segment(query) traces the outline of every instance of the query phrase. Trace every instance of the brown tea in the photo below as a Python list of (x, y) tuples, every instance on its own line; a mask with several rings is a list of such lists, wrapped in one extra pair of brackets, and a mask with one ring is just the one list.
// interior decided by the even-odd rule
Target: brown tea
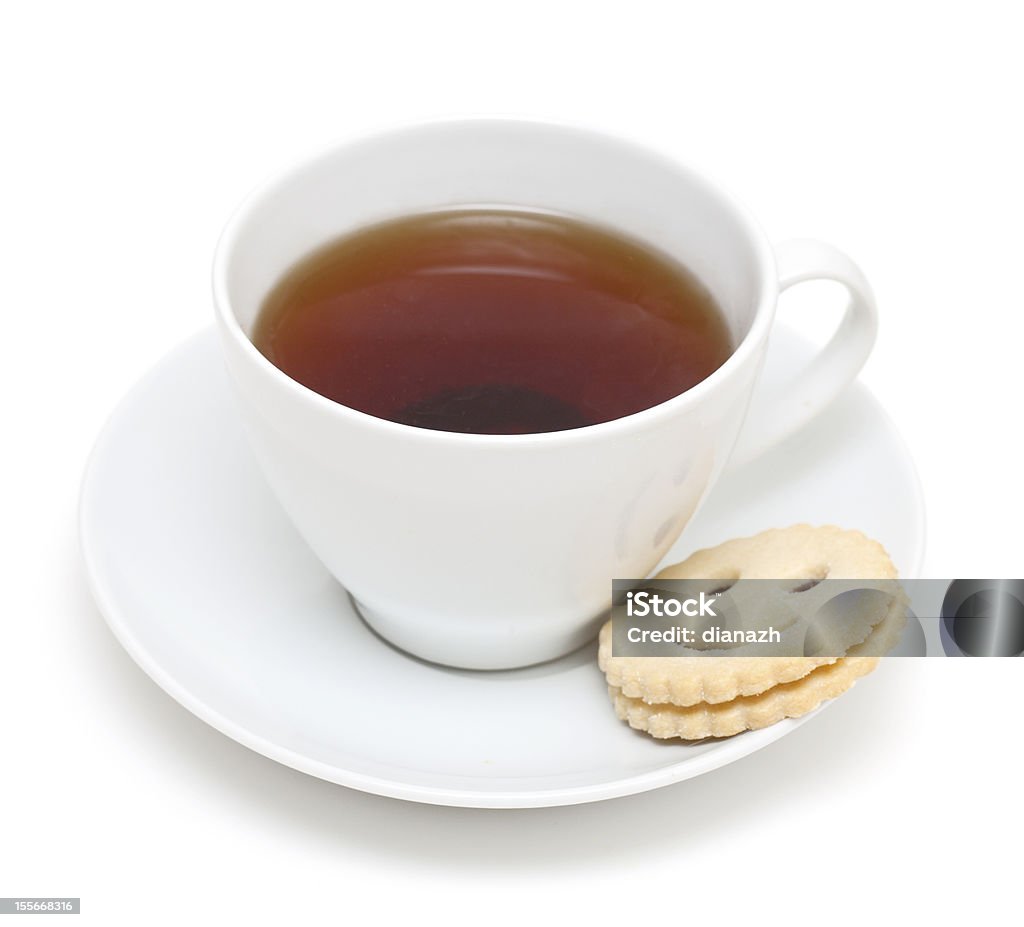
[(295, 265), (264, 300), (252, 340), (270, 361), (295, 380), (339, 403), (390, 421), (444, 431), (492, 434), (551, 432), (608, 421), (654, 406), (687, 390), (716, 370), (733, 350), (725, 321), (707, 290), (686, 268), (642, 243), (563, 215), (493, 208), (455, 210), (418, 214), (368, 227), (327, 244)]

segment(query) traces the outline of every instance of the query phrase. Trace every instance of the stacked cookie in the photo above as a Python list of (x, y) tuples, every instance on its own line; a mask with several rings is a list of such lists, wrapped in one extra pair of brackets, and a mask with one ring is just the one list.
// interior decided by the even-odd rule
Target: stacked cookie
[[(699, 739), (726, 736), (771, 725), (783, 719), (803, 715), (850, 688), (857, 679), (875, 669), (879, 657), (897, 643), (905, 625), (907, 600), (901, 590), (885, 600), (885, 607), (867, 619), (862, 637), (843, 650), (845, 656), (741, 656), (613, 657), (611, 621), (601, 629), (598, 657), (618, 718), (657, 738)], [(657, 579), (719, 579), (732, 582), (741, 579), (878, 579), (892, 582), (898, 575), (884, 548), (858, 531), (799, 525), (784, 529), (777, 529), (696, 552), (689, 559), (659, 572)]]

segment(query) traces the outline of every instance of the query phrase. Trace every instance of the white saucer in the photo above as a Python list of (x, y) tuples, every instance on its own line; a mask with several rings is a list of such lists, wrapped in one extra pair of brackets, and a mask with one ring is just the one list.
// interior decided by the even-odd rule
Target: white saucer
[[(368, 792), (429, 803), (484, 807), (529, 807), (579, 803), (640, 792), (699, 775), (744, 756), (791, 732), (804, 718), (723, 740), (689, 744), (654, 741), (615, 719), (591, 646), (556, 662), (524, 670), (486, 673), (444, 669), (404, 655), (375, 636), (358, 618), (345, 591), (324, 570), (289, 524), (265, 485), (245, 442), (212, 331), (207, 330), (173, 351), (123, 399), (98, 441), (81, 490), (81, 540), (94, 595), (116, 637), (151, 678), (198, 717), (259, 753), (309, 774)], [(699, 547), (760, 530), (801, 521), (859, 527), (885, 544), (904, 576), (916, 574), (924, 551), (923, 505), (914, 468), (895, 429), (868, 391), (857, 384), (821, 420), (758, 462), (725, 477), (669, 556), (668, 563)], [(782, 328), (773, 342), (766, 379), (797, 368), (811, 349)]]

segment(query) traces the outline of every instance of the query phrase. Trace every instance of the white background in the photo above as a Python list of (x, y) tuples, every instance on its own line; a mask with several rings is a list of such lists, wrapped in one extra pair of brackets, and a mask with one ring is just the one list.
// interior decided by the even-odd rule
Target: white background
[(629, 134), (712, 171), (746, 202), (774, 239), (813, 234), (855, 255), (875, 285), (882, 315), (880, 342), (862, 377), (889, 410), (916, 457), (929, 510), (927, 576), (1020, 576), (1024, 281), (1024, 56), (1013, 4), (528, 2), (250, 3), (22, 4), (5, 12), (0, 32), (3, 143), (0, 147), (0, 382), (3, 407), (0, 651), (0, 895), (81, 895), (87, 923), (300, 923), (400, 916), (410, 922), (525, 923), (571, 916), (597, 923), (892, 919), (897, 911), (1012, 921), (1019, 906), (1022, 665), (1011, 661), (903, 661), (891, 664), (794, 735), (731, 767), (666, 790), (598, 805), (530, 812), (478, 812), (411, 805), (350, 792), (276, 765), (217, 734), (160, 692), (113, 642), (85, 589), (74, 536), (77, 485), (89, 447), (114, 403), (161, 355), (210, 319), (209, 263), (219, 228), (242, 195), (268, 173), (337, 136), (410, 118), (483, 112), (565, 118)]

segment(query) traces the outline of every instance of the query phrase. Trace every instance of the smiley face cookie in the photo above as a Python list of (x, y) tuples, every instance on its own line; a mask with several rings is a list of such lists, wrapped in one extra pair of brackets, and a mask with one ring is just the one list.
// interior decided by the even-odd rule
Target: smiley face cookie
[(732, 541), (694, 553), (691, 557), (660, 572), (655, 579), (713, 579), (731, 583), (739, 579), (792, 579), (800, 582), (791, 593), (812, 595), (818, 582), (827, 578), (879, 580), (886, 594), (873, 599), (856, 620), (843, 626), (841, 648), (829, 650), (844, 656), (736, 656), (612, 657), (611, 621), (602, 628), (599, 640), (598, 666), (604, 671), (617, 715), (635, 728), (661, 738), (699, 739), (712, 736), (726, 736), (804, 714), (849, 688), (858, 678), (873, 670), (879, 657), (898, 641), (905, 622), (906, 596), (896, 580), (896, 569), (882, 546), (858, 531), (799, 525)]

